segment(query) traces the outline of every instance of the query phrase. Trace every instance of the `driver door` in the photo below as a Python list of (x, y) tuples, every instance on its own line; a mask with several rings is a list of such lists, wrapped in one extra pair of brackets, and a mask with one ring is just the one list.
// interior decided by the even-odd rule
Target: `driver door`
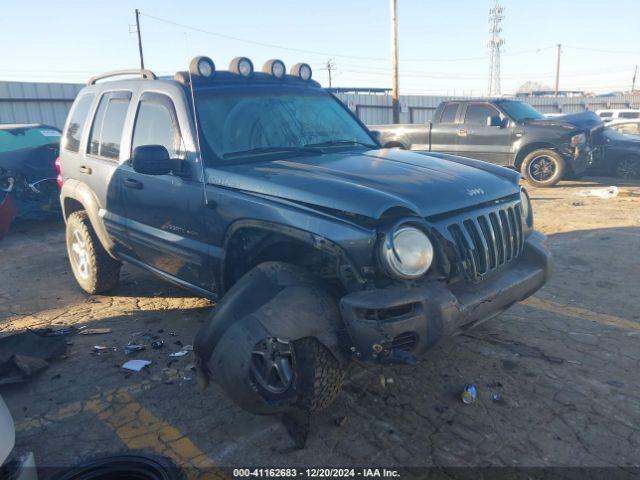
[(168, 95), (154, 92), (146, 92), (141, 95), (137, 106), (130, 151), (132, 155), (136, 147), (144, 145), (160, 145), (165, 147), (177, 166), (173, 173), (161, 175), (142, 174), (133, 170), (131, 160), (122, 165), (122, 189), (128, 225), (127, 231), (131, 255), (134, 259), (175, 279), (210, 291), (212, 283), (210, 269), (202, 268), (206, 263), (207, 248), (204, 239), (204, 201), (203, 184), (193, 164), (187, 158), (173, 101)]
[[(512, 147), (514, 136), (513, 128), (503, 114), (491, 104), (483, 102), (468, 103), (463, 114), (463, 121), (458, 128), (458, 150), (457, 154), (468, 157), (503, 165), (509, 165), (513, 156)], [(502, 124), (497, 126), (490, 126), (486, 123), (488, 118), (498, 116), (503, 120)]]

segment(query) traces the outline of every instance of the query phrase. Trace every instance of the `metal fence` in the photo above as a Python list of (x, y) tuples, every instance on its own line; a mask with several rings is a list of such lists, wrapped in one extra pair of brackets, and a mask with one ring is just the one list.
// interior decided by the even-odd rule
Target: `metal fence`
[[(595, 97), (528, 97), (520, 99), (529, 103), (543, 113), (575, 113), (589, 110), (593, 111), (601, 109), (624, 108), (640, 108), (640, 95), (621, 95), (619, 96)], [(366, 124), (383, 124), (392, 123), (392, 103), (390, 95), (372, 94), (339, 93), (335, 94)], [(472, 97), (424, 96), (400, 96), (401, 111), (400, 118), (400, 123), (421, 123), (431, 120), (438, 105), (444, 100), (467, 99)]]
[(12, 82), (0, 81), (0, 123), (41, 123), (62, 128), (66, 119), (69, 110), (77, 94), (84, 85), (79, 84), (57, 83)]
[[(74, 98), (83, 86), (83, 84), (58, 83), (9, 82), (0, 81), (0, 123), (43, 123), (62, 128)], [(544, 113), (573, 113), (582, 111), (612, 108), (640, 108), (640, 95), (624, 95), (607, 97), (529, 97), (523, 99)], [(336, 94), (366, 124), (379, 124), (392, 123), (392, 106), (391, 97), (387, 94), (374, 93), (362, 94), (340, 92)], [(421, 123), (431, 120), (438, 105), (443, 101), (471, 97), (425, 96), (400, 96), (401, 112), (400, 119), (401, 123)]]

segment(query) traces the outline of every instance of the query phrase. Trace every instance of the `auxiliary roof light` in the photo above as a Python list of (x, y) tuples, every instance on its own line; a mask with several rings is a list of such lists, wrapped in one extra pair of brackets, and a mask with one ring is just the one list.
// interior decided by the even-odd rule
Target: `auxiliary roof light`
[(238, 74), (244, 77), (248, 77), (252, 74), (254, 69), (253, 64), (249, 58), (245, 57), (235, 57), (230, 63), (229, 70), (234, 73)]
[(189, 69), (191, 74), (200, 76), (208, 78), (214, 75), (215, 71), (215, 65), (211, 58), (204, 56), (197, 56), (190, 61)]
[(262, 72), (273, 76), (279, 79), (283, 78), (286, 73), (286, 69), (285, 65), (282, 60), (276, 59), (271, 59), (264, 63)]
[(310, 81), (312, 74), (312, 69), (308, 64), (304, 63), (299, 63), (294, 65), (291, 69), (291, 75), (298, 77), (304, 81)]

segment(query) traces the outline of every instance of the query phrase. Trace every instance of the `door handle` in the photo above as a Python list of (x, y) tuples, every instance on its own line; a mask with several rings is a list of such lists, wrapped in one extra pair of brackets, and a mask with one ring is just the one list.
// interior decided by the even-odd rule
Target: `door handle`
[(81, 165), (79, 168), (80, 173), (86, 174), (88, 175), (92, 174), (92, 170), (91, 168), (84, 165)]
[(124, 180), (124, 185), (129, 188), (136, 189), (142, 189), (143, 187), (143, 183), (137, 180), (136, 180), (128, 178)]
[(468, 132), (466, 132), (468, 131), (464, 129), (460, 129), (457, 131), (457, 135), (460, 136), (466, 136)]

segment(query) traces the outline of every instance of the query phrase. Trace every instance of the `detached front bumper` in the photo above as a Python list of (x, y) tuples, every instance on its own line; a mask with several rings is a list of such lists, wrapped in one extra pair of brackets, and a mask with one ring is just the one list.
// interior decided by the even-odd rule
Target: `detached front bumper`
[(453, 336), (502, 312), (514, 304), (527, 298), (543, 286), (549, 277), (551, 255), (546, 245), (546, 238), (540, 232), (533, 232), (526, 238), (523, 251), (518, 259), (490, 277), (479, 283), (460, 282), (450, 285), (440, 282), (429, 282), (417, 287), (393, 287), (351, 293), (342, 298), (340, 306), (343, 319), (350, 335), (354, 349), (353, 354), (361, 360), (379, 363), (400, 363), (410, 361), (413, 354), (419, 354), (435, 344), (442, 336)]

